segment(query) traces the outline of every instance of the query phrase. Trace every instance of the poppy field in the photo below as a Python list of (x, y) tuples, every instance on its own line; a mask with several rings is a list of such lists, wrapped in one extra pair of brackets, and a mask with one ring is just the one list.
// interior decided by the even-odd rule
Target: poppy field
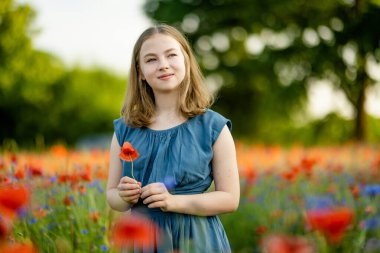
[[(368, 253), (380, 252), (380, 148), (375, 146), (351, 144), (337, 147), (292, 147), (288, 148), (276, 147), (253, 146), (237, 143), (237, 151), (239, 170), (241, 181), (241, 198), (239, 208), (237, 212), (220, 216), (230, 241), (233, 252), (302, 253), (319, 252), (324, 253), (343, 252), (351, 253), (361, 252)], [(50, 150), (35, 152), (11, 152), (4, 149), (0, 154), (0, 252), (117, 252), (119, 247), (129, 247), (132, 239), (148, 245), (150, 238), (146, 226), (155, 226), (142, 220), (131, 220), (109, 209), (106, 202), (106, 184), (109, 156), (108, 151), (96, 150), (79, 151), (69, 150), (62, 146), (53, 146)]]

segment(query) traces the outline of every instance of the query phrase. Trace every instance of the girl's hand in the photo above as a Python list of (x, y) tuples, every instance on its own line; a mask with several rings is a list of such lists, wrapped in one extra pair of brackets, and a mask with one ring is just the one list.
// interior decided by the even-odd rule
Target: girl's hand
[(141, 182), (138, 182), (132, 178), (125, 176), (120, 179), (120, 182), (117, 187), (119, 195), (124, 201), (131, 205), (133, 205), (137, 203), (140, 197), (141, 193)]
[(166, 187), (163, 183), (153, 183), (143, 187), (141, 190), (141, 198), (143, 199), (143, 203), (149, 206), (147, 207), (150, 208), (159, 208), (163, 211), (169, 211), (174, 202), (173, 198), (174, 196), (168, 192), (167, 188)]

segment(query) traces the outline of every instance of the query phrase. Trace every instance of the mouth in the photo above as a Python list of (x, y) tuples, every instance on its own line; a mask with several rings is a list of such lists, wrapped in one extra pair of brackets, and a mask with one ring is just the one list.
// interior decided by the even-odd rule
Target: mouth
[(165, 80), (170, 78), (175, 75), (173, 74), (165, 74), (158, 76), (158, 79)]

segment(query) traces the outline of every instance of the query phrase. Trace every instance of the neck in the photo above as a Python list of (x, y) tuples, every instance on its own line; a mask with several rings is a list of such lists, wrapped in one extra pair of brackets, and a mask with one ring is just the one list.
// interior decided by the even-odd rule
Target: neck
[(179, 97), (178, 93), (169, 93), (167, 94), (155, 94), (155, 96), (156, 116), (165, 115), (180, 115), (179, 106)]
[(151, 123), (150, 128), (155, 129), (166, 129), (182, 123), (188, 119), (180, 112), (179, 105), (179, 93), (171, 93), (164, 94), (166, 93), (155, 94), (155, 113), (152, 124)]

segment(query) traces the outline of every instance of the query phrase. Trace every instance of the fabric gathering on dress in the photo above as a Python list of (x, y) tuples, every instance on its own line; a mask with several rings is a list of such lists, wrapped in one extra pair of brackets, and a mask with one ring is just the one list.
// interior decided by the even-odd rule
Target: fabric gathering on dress
[[(164, 130), (155, 130), (147, 128), (134, 128), (126, 125), (121, 117), (114, 121), (115, 133), (120, 146), (126, 141), (130, 142), (140, 155), (133, 163), (133, 171), (135, 179), (141, 183), (143, 187), (151, 183), (159, 182), (164, 183), (171, 194), (198, 194), (206, 192), (209, 188), (213, 180), (212, 167), (213, 145), (226, 124), (231, 131), (231, 121), (227, 119), (218, 113), (209, 109), (201, 115), (196, 116), (177, 126)], [(162, 211), (158, 208), (149, 208), (140, 201), (132, 207), (132, 214), (142, 214), (148, 217), (159, 227), (160, 237), (155, 248), (135, 248), (134, 252), (153, 253), (166, 253), (175, 251), (182, 252), (232, 252), (224, 229), (218, 216), (199, 216)], [(123, 176), (132, 177), (132, 166), (130, 162), (123, 161)]]

